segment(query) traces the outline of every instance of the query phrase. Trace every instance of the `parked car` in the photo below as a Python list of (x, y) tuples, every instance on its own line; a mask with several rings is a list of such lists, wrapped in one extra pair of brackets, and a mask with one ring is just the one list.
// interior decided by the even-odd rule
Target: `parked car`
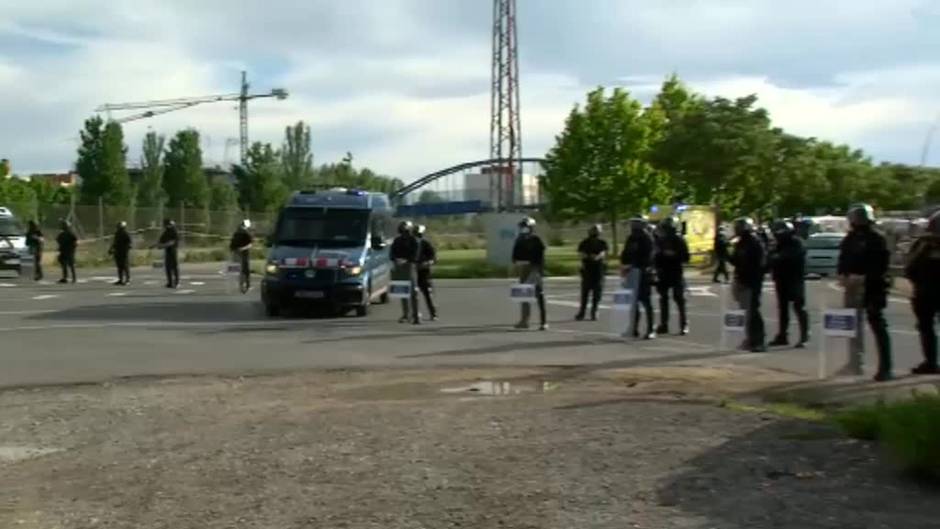
[(845, 236), (845, 233), (816, 233), (809, 236), (805, 243), (806, 251), (806, 275), (832, 276), (836, 274), (840, 249), (840, 245)]

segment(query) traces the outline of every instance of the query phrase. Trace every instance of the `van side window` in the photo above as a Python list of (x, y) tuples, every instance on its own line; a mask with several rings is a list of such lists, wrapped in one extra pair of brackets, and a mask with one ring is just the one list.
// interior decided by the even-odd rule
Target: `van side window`
[(374, 210), (371, 216), (370, 230), (372, 237), (379, 237), (384, 241), (390, 240), (393, 230), (392, 223), (392, 219), (388, 211), (378, 210)]

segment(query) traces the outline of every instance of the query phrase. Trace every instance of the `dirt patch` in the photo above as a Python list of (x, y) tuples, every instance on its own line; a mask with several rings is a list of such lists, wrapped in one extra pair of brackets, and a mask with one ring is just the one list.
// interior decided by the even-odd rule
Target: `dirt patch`
[(848, 441), (820, 424), (789, 420), (765, 413), (742, 413), (710, 404), (718, 397), (684, 379), (691, 373), (616, 373), (565, 379), (550, 391), (513, 391), (486, 398), (441, 389), (470, 387), (480, 382), (546, 379), (544, 371), (444, 370), (436, 371), (335, 372), (237, 379), (205, 378), (130, 381), (107, 385), (0, 392), (0, 446), (57, 447), (63, 451), (13, 461), (0, 459), (0, 527), (49, 528), (439, 528), (443, 527), (590, 528), (935, 527), (940, 512), (935, 493), (920, 490), (896, 475), (869, 445)]

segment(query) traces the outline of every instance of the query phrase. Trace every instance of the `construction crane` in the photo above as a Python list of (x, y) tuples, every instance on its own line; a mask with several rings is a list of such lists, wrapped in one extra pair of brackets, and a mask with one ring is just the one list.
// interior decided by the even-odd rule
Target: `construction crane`
[[(276, 88), (267, 93), (249, 94), (249, 86), (246, 72), (242, 71), (241, 82), (241, 89), (239, 93), (215, 95), (198, 97), (111, 104), (105, 104), (95, 108), (96, 112), (106, 112), (110, 120), (119, 123), (123, 123), (151, 117), (192, 107), (201, 104), (228, 101), (239, 101), (240, 136), (240, 160), (243, 165), (247, 162), (248, 142), (248, 101), (253, 99), (266, 98), (286, 99), (288, 95), (287, 89)], [(111, 117), (111, 111), (141, 110), (141, 112), (113, 119)]]

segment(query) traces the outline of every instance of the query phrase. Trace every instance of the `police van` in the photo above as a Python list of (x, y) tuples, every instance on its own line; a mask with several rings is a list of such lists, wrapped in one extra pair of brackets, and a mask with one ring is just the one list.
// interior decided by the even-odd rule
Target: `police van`
[(8, 208), (0, 206), (0, 271), (14, 271), (19, 275), (21, 268), (21, 258), (27, 254), (25, 231), (22, 225)]
[(286, 308), (296, 305), (313, 304), (327, 307), (340, 315), (354, 310), (357, 316), (365, 316), (373, 302), (387, 303), (391, 272), (388, 245), (393, 232), (392, 208), (386, 194), (336, 188), (324, 191), (301, 191), (294, 194), (279, 214), (273, 231), (266, 242), (269, 248), (261, 290), (261, 298), (268, 316), (277, 316)]

